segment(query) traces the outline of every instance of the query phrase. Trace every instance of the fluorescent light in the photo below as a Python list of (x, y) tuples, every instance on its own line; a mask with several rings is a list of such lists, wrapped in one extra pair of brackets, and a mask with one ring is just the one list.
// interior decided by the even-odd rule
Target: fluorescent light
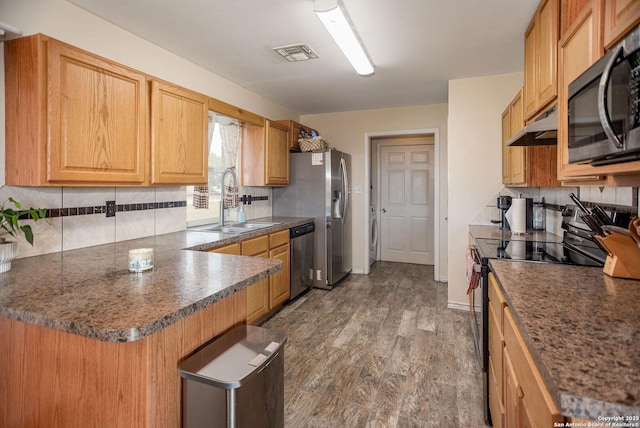
[(336, 0), (324, 1), (316, 0), (314, 7), (316, 14), (359, 75), (366, 76), (374, 73), (374, 69), (348, 22)]

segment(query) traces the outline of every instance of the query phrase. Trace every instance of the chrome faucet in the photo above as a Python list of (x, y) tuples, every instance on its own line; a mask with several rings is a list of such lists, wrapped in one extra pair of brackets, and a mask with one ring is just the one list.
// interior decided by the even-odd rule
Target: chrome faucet
[(225, 194), (225, 179), (227, 174), (231, 174), (233, 182), (233, 188), (237, 187), (237, 177), (234, 168), (227, 168), (223, 173), (221, 182), (221, 189), (220, 212), (220, 226), (224, 226), (225, 223), (224, 218), (224, 212), (225, 208), (224, 204)]

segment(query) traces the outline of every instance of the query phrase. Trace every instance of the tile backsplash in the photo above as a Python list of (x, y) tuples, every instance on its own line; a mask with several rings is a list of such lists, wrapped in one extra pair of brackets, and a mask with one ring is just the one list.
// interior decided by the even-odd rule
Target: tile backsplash
[[(637, 215), (639, 208), (639, 189), (630, 187), (565, 187), (543, 188), (509, 188), (505, 187), (496, 195), (474, 219), (472, 224), (492, 224), (491, 220), (499, 220), (501, 214), (496, 203), (497, 196), (509, 196), (516, 197), (520, 195), (533, 198), (534, 202), (540, 201), (543, 197), (546, 204), (562, 207), (573, 203), (569, 197), (569, 193), (574, 193), (582, 202), (602, 205), (606, 207), (616, 207), (622, 210), (627, 210)], [(562, 235), (563, 231), (561, 228), (562, 218), (561, 212), (557, 209), (546, 209), (546, 230), (557, 235)]]
[[(52, 216), (36, 223), (30, 222), (34, 232), (34, 245), (30, 246), (21, 236), (19, 240), (19, 258), (81, 248), (185, 230), (186, 226), (186, 187), (153, 187), (137, 188), (117, 187), (91, 188), (69, 187), (25, 187), (3, 186), (0, 190), (0, 202), (12, 197), (20, 202), (23, 208), (46, 208), (52, 211), (47, 215)], [(268, 196), (268, 201), (258, 201), (244, 207), (248, 219), (271, 215), (270, 188), (244, 188), (253, 196)], [(116, 216), (106, 217), (106, 201), (116, 201)], [(82, 214), (85, 209), (92, 214)]]

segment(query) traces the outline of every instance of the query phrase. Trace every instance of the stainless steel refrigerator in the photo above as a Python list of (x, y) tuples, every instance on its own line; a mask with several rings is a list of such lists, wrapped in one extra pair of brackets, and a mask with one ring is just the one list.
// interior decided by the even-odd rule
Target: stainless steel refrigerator
[(351, 155), (335, 150), (324, 150), (290, 154), (290, 186), (273, 189), (273, 216), (293, 216), (314, 217), (315, 231), (313, 278), (313, 286), (317, 288), (330, 289), (352, 271), (351, 221), (349, 176), (351, 164)]

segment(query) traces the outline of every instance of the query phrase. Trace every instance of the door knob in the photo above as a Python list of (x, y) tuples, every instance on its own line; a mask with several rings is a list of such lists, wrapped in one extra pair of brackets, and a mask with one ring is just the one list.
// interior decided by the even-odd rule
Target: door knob
[(384, 208), (382, 210), (383, 213), (386, 213), (387, 210)]

